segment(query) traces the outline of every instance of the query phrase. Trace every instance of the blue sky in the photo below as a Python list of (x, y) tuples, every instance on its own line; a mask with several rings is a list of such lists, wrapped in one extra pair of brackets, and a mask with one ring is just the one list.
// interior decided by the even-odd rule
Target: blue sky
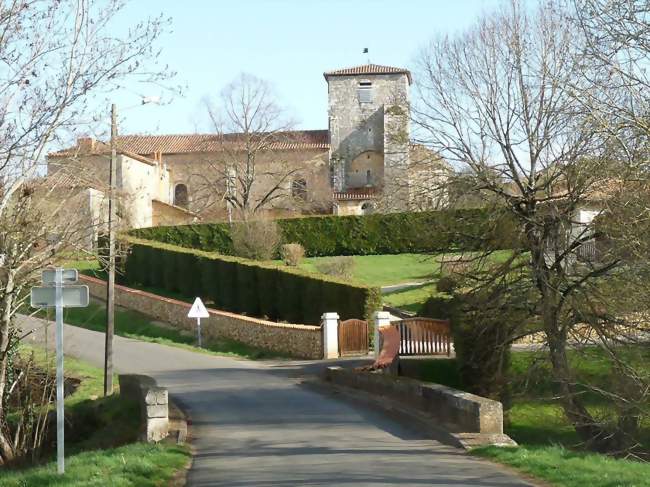
[[(217, 96), (221, 88), (243, 71), (272, 82), (280, 101), (299, 123), (297, 128), (314, 129), (327, 127), (327, 92), (322, 73), (327, 70), (367, 63), (368, 59), (373, 63), (404, 67), (410, 67), (418, 49), (436, 34), (454, 32), (465, 27), (483, 13), (496, 7), (500, 0), (184, 0), (134, 0), (120, 16), (120, 22), (125, 24), (159, 13), (173, 18), (172, 31), (161, 40), (163, 61), (179, 73), (173, 82), (186, 86), (183, 97), (175, 97), (170, 103), (161, 106), (149, 105), (131, 108), (139, 103), (139, 95), (160, 95), (160, 88), (130, 85), (112, 96), (122, 110), (120, 116), (120, 133), (177, 133), (206, 132), (210, 130), (201, 101), (206, 96)], [(364, 47), (369, 48), (369, 55), (361, 54)]]

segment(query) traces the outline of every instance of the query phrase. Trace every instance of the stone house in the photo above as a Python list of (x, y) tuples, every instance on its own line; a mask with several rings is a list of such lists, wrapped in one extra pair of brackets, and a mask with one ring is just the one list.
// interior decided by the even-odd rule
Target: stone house
[[(253, 192), (253, 198), (262, 198), (272, 185), (279, 185), (280, 192), (259, 212), (271, 218), (304, 214), (329, 213), (345, 215), (385, 211), (419, 210), (436, 206), (446, 198), (442, 187), (450, 166), (425, 148), (411, 144), (409, 127), (410, 119), (409, 94), (411, 75), (407, 69), (369, 64), (323, 73), (328, 87), (328, 128), (324, 130), (306, 130), (281, 133), (257, 158), (260, 180)], [(218, 221), (227, 218), (229, 210), (225, 195), (229, 190), (229, 181), (239, 174), (218, 178), (210, 178), (225, 152), (237, 152), (238, 135), (189, 134), (185, 135), (118, 135), (117, 186), (120, 196), (123, 220), (128, 228), (203, 221)], [(106, 143), (89, 138), (79, 138), (76, 146), (48, 154), (48, 176), (65, 169), (68, 173), (91, 173), (99, 183), (107, 184), (110, 148)], [(279, 182), (271, 175), (288, 174)]]

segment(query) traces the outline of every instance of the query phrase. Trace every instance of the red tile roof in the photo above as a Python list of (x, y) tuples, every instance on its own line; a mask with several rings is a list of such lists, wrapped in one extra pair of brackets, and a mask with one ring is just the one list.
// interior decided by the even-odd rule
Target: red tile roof
[(410, 85), (411, 81), (411, 74), (409, 70), (402, 68), (372, 64), (367, 64), (358, 66), (346, 68), (325, 72), (324, 75), (325, 79), (335, 76), (367, 75), (386, 74), (406, 74)]
[[(146, 155), (155, 153), (170, 154), (208, 152), (224, 150), (224, 143), (231, 144), (230, 148), (236, 149), (236, 144), (241, 140), (241, 134), (226, 134), (222, 136), (216, 134), (186, 134), (182, 135), (130, 135), (118, 136), (118, 150), (126, 155), (135, 154)], [(325, 150), (329, 149), (329, 135), (327, 130), (306, 130), (279, 133), (274, 135), (274, 141), (270, 143), (268, 150), (291, 150), (312, 149)], [(77, 146), (49, 154), (49, 157), (68, 157), (82, 153), (78, 144)], [(109, 150), (109, 146), (102, 142), (97, 142), (93, 153), (104, 153)]]

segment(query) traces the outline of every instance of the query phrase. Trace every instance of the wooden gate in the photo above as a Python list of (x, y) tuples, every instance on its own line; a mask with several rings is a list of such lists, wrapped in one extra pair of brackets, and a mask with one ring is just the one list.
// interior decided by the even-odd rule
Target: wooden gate
[(368, 355), (368, 325), (367, 321), (355, 319), (348, 320), (339, 322), (338, 331), (339, 356), (354, 355)]
[(408, 318), (400, 321), (396, 323), (400, 332), (400, 347), (399, 354), (404, 356), (411, 355), (450, 355), (451, 346), (451, 341), (450, 324), (449, 320), (440, 320), (425, 318)]

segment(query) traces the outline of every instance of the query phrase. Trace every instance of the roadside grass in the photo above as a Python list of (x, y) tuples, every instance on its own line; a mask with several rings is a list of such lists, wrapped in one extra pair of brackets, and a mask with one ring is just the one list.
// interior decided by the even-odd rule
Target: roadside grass
[(520, 471), (558, 486), (567, 487), (582, 487), (586, 486), (601, 487), (638, 487), (650, 485), (650, 464), (629, 460), (611, 458), (603, 455), (572, 451), (560, 446), (530, 446), (526, 445), (514, 448), (508, 447), (483, 447), (472, 450), (472, 454), (511, 466)]
[[(66, 417), (66, 473), (62, 476), (57, 474), (55, 461), (28, 468), (3, 470), (0, 483), (3, 487), (44, 486), (102, 486), (107, 484), (125, 486), (150, 486), (163, 485), (187, 464), (190, 455), (188, 447), (166, 442), (157, 444), (137, 443), (140, 416), (137, 402), (121, 399), (117, 393), (107, 398), (101, 397), (103, 390), (103, 371), (71, 357), (65, 357), (65, 377), (80, 380), (78, 387), (65, 399)], [(23, 345), (19, 351), (22, 355), (33, 353), (39, 367), (50, 370), (54, 367), (53, 353), (42, 349)], [(54, 451), (50, 451), (48, 458), (54, 458)], [(53, 438), (55, 431), (49, 430)]]
[[(570, 423), (566, 420), (562, 408), (554, 397), (554, 386), (550, 372), (550, 366), (544, 353), (528, 351), (514, 351), (512, 355), (512, 406), (507, 415), (505, 430), (520, 446), (516, 448), (485, 447), (472, 450), (474, 454), (509, 465), (531, 475), (558, 485), (570, 487), (587, 485), (600, 486), (635, 486), (650, 485), (650, 464), (613, 458), (581, 451), (581, 442)], [(576, 371), (578, 381), (588, 382), (603, 387), (611, 386), (612, 377), (609, 365), (601, 350), (593, 348), (571, 351), (570, 359)], [(414, 375), (417, 379), (463, 389), (455, 359), (411, 359), (419, 364)], [(650, 349), (646, 347), (627, 347), (623, 354), (645, 374), (650, 374)], [(607, 413), (597, 395), (584, 391), (588, 408), (597, 415)], [(642, 426), (643, 442), (650, 446), (650, 419), (646, 418)]]
[[(153, 320), (147, 316), (136, 311), (115, 307), (115, 335), (165, 345), (181, 348), (195, 352), (253, 359), (284, 358), (284, 355), (249, 346), (239, 342), (224, 339), (216, 340), (204, 340), (202, 349), (195, 346), (196, 337), (185, 330), (180, 330)], [(95, 331), (104, 332), (106, 325), (105, 304), (92, 301), (87, 308), (69, 308), (64, 310), (64, 321), (68, 324)], [(45, 313), (38, 313), (38, 316), (45, 317)]]
[(135, 443), (105, 450), (87, 451), (66, 458), (66, 473), (62, 476), (57, 474), (55, 462), (23, 471), (9, 471), (3, 473), (1, 483), (2, 487), (91, 486), (104, 486), (108, 485), (119, 486), (148, 487), (166, 485), (178, 470), (184, 467), (188, 461), (189, 453), (185, 447), (166, 443), (153, 444)]

